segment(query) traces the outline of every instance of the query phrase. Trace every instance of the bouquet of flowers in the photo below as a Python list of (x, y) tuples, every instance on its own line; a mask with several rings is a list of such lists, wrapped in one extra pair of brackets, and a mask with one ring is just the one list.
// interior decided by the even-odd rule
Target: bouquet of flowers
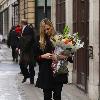
[[(67, 26), (65, 26), (63, 34), (61, 34), (55, 35), (55, 36), (51, 38), (51, 40), (55, 47), (55, 51), (54, 52), (58, 57), (58, 60), (59, 58), (60, 53), (61, 54), (67, 56), (67, 57), (70, 56), (75, 53), (78, 49), (83, 48), (84, 44), (84, 41), (83, 43), (79, 37), (78, 31), (77, 33), (72, 33), (74, 34), (69, 33), (70, 28)], [(54, 75), (56, 73), (67, 73), (68, 70), (67, 69), (66, 64), (67, 66), (67, 58), (63, 60), (59, 60), (57, 61), (59, 62), (53, 62), (52, 65), (53, 68), (57, 68), (54, 70), (53, 71)], [(65, 66), (66, 68), (64, 68)]]

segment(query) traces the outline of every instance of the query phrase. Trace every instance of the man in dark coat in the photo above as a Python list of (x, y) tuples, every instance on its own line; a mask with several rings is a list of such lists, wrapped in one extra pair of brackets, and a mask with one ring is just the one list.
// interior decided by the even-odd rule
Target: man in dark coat
[(15, 31), (15, 26), (13, 26), (10, 31), (8, 35), (7, 43), (8, 47), (11, 47), (12, 49), (12, 53), (13, 61), (17, 60), (15, 61), (18, 62), (18, 54), (16, 50), (18, 43), (18, 39), (17, 35)]
[[(22, 83), (26, 82), (27, 78), (30, 78), (30, 84), (34, 84), (34, 79), (35, 73), (34, 68), (36, 61), (35, 63), (34, 54), (34, 43), (35, 45), (34, 34), (35, 34), (33, 29), (27, 24), (27, 20), (26, 19), (22, 19), (21, 24), (22, 22), (22, 32), (19, 45), (20, 51), (20, 64), (19, 62), (21, 70), (21, 71), (24, 77), (23, 81), (22, 82)], [(28, 67), (29, 65), (29, 69), (28, 71)]]

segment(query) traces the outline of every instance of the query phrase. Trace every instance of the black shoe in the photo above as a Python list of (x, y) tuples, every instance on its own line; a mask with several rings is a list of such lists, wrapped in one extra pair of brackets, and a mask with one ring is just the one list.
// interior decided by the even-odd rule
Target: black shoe
[(13, 61), (15, 61), (15, 58), (13, 58)]
[(22, 83), (26, 82), (27, 78), (24, 78), (22, 81)]
[(22, 74), (22, 72), (20, 72), (17, 74)]
[(30, 84), (34, 84), (35, 83), (31, 81)]
[(30, 79), (30, 84), (34, 84), (34, 79)]
[(16, 59), (16, 62), (18, 62), (18, 59)]

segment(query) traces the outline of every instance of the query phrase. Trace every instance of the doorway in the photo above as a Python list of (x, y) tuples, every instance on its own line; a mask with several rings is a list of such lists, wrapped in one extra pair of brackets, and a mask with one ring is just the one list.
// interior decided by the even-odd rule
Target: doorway
[(79, 32), (79, 35), (83, 42), (85, 43), (84, 48), (81, 49), (77, 51), (77, 53), (75, 55), (74, 66), (74, 70), (76, 73), (76, 85), (80, 88), (86, 92), (87, 92), (87, 84), (89, 72), (89, 57), (88, 52), (89, 36), (89, 0), (73, 0), (73, 32)]

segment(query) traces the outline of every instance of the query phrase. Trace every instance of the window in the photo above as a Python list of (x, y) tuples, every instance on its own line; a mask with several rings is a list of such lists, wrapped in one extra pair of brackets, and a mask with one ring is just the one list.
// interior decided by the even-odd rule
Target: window
[(57, 31), (62, 32), (63, 32), (63, 30), (65, 26), (65, 0), (56, 0), (56, 27)]
[[(36, 17), (34, 18), (36, 18), (36, 22), (35, 23), (37, 24), (35, 24), (37, 28), (38, 29), (39, 29), (39, 25), (41, 20), (44, 18), (45, 18), (45, 14), (44, 10), (45, 4), (45, 0), (36, 0), (36, 12), (35, 10), (36, 14), (35, 13)], [(47, 11), (47, 18), (49, 18), (50, 20), (51, 16), (51, 0), (47, 0), (47, 9), (46, 7)]]
[[(39, 6), (44, 6), (45, 4), (45, 0), (36, 0), (38, 1), (37, 4)], [(51, 6), (51, 0), (47, 0), (47, 6)]]

